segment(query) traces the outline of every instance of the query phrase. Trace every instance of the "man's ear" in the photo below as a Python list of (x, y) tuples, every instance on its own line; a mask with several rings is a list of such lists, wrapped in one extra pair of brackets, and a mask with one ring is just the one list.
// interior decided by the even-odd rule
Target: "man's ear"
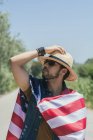
[(64, 76), (67, 72), (67, 69), (66, 68), (62, 68), (62, 73)]

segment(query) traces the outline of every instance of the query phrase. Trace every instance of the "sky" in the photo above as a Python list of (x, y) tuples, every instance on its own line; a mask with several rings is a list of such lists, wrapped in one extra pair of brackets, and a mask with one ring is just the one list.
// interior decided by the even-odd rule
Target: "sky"
[(4, 3), (0, 5), (0, 11), (9, 13), (9, 21), (11, 25), (10, 29), (13, 36), (15, 36), (19, 34), (18, 38), (22, 40), (27, 50), (33, 50), (42, 46), (46, 47), (49, 46), (57, 44), (62, 46), (69, 52), (70, 52), (74, 59), (76, 63), (84, 63), (87, 59), (92, 58), (93, 58), (93, 0), (4, 0), (0, 0), (1, 3), (3, 2)]

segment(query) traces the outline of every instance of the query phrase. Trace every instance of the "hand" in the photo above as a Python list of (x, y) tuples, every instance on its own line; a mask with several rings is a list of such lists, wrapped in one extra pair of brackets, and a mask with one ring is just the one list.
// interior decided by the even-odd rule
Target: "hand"
[(54, 46), (50, 46), (45, 48), (45, 52), (49, 54), (53, 53), (57, 53), (58, 52), (62, 54), (66, 53), (65, 49), (61, 46), (57, 45), (52, 45)]

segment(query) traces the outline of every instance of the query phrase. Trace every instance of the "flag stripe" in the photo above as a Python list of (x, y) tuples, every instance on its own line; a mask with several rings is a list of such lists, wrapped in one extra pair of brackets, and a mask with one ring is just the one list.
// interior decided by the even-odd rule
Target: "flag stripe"
[(15, 125), (12, 121), (11, 124), (9, 128), (9, 131), (15, 136), (19, 139), (21, 134), (21, 130), (22, 131), (17, 125)]
[(50, 97), (49, 96), (49, 101), (47, 101), (48, 98), (47, 97), (45, 102), (45, 99), (44, 101), (39, 103), (38, 105), (38, 109), (39, 107), (41, 114), (44, 110), (45, 111), (49, 109), (55, 109), (66, 105), (72, 102), (82, 98), (82, 95), (81, 95), (76, 92), (75, 94), (67, 94), (63, 96), (64, 95), (60, 95), (60, 98), (59, 96), (55, 99), (52, 98), (54, 97)]
[(77, 140), (86, 140), (84, 139), (85, 135), (85, 129), (72, 133), (69, 134), (64, 136), (58, 136), (60, 140), (76, 140), (76, 136), (77, 136)]
[(7, 139), (8, 140), (17, 140), (19, 139), (15, 136), (9, 131), (8, 130)]
[[(62, 136), (67, 135), (72, 133), (77, 132), (86, 128), (86, 118), (84, 118), (76, 122), (67, 124), (63, 126), (58, 127), (53, 129), (54, 132), (58, 134), (58, 136)], [(63, 131), (64, 130), (66, 131)]]
[[(85, 102), (83, 96), (77, 92), (71, 92), (71, 94), (68, 93), (63, 95), (57, 96), (55, 97), (57, 98), (51, 97), (45, 98), (36, 106), (40, 109), (39, 110), (46, 121), (48, 123), (50, 127), (59, 138), (61, 140), (78, 140), (84, 140), (85, 136), (84, 129), (85, 131), (86, 125), (86, 113)], [(79, 138), (80, 136), (80, 139)]]
[(13, 113), (13, 115), (11, 121), (15, 124), (21, 129), (23, 128), (23, 121), (17, 114)]
[(46, 102), (51, 101), (52, 98), (52, 101), (58, 99), (59, 97), (68, 96), (68, 94), (72, 94), (73, 96), (74, 93), (78, 93), (76, 91), (69, 89), (65, 89), (60, 95), (54, 96), (50, 98), (51, 97), (44, 98), (39, 102), (41, 103), (45, 101), (48, 101)]
[(19, 92), (16, 100), (16, 103), (20, 105), (21, 103), (20, 98), (20, 94)]
[(69, 114), (84, 107), (85, 106), (84, 102), (84, 98), (81, 98), (81, 99), (74, 101), (73, 102), (61, 107), (54, 109), (53, 108), (51, 112), (51, 109), (45, 110), (47, 111), (42, 112), (42, 114), (46, 120), (52, 119), (53, 118), (57, 116), (57, 115), (62, 116), (68, 115)]
[(68, 115), (64, 116), (59, 116), (49, 120), (47, 122), (51, 127), (52, 128), (58, 127), (61, 126), (72, 123), (76, 122), (81, 119), (85, 118), (86, 113), (85, 115), (86, 108), (82, 108), (82, 109), (76, 111)]
[(17, 103), (15, 104), (14, 113), (16, 113), (20, 118), (21, 116), (21, 118), (24, 122), (25, 118), (25, 114), (26, 115), (22, 110), (21, 106)]
[(24, 94), (20, 92), (19, 92), (17, 96), (16, 102), (15, 105), (12, 116), (11, 121), (9, 127), (9, 129), (7, 135), (6, 140), (19, 140), (22, 130), (25, 118), (26, 114), (26, 112), (23, 112), (22, 108), (21, 104), (22, 106), (21, 101), (21, 100), (25, 99), (23, 98), (24, 96)]

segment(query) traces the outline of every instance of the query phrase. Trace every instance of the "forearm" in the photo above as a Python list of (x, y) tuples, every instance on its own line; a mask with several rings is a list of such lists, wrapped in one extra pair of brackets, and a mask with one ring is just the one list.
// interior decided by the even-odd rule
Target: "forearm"
[[(11, 58), (10, 59), (10, 63), (12, 72), (15, 80), (19, 87), (24, 91), (26, 91), (29, 87), (30, 86), (29, 83), (29, 75), (27, 71), (26, 73), (26, 69), (25, 71), (24, 66), (25, 64), (38, 56), (37, 50), (35, 50), (33, 51), (25, 52), (15, 56)], [(29, 96), (27, 95), (26, 95), (27, 97)]]
[(22, 66), (33, 59), (37, 57), (38, 57), (38, 55), (37, 50), (32, 50), (34, 51), (25, 52), (10, 58), (10, 61), (15, 64)]
[[(34, 51), (25, 52), (15, 56), (11, 58), (10, 57), (10, 61), (14, 64), (18, 64), (16, 65), (22, 66), (33, 59), (37, 57), (38, 57), (38, 51), (36, 50), (32, 50)], [(55, 46), (56, 47), (53, 47), (49, 46), (51, 47), (46, 47), (45, 49), (45, 53), (51, 54), (52, 52), (59, 51), (61, 54), (63, 51), (63, 49)]]

